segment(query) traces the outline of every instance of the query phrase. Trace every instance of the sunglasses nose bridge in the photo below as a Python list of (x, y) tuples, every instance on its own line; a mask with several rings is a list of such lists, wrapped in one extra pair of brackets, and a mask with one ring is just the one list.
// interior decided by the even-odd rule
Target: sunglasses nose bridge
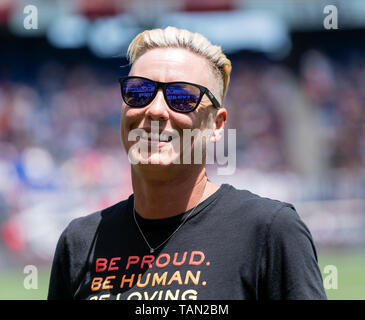
[(156, 89), (156, 92), (154, 97), (152, 101), (147, 106), (146, 112), (145, 114), (153, 120), (166, 120), (170, 117), (168, 111), (169, 107), (165, 99), (165, 95), (163, 91), (164, 90), (162, 86), (158, 86)]

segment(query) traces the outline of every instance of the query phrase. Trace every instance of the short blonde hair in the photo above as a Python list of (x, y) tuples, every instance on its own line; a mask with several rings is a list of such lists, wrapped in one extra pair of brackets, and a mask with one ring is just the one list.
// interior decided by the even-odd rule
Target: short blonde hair
[(210, 41), (202, 35), (198, 33), (193, 33), (184, 29), (179, 29), (170, 26), (163, 29), (158, 29), (146, 30), (140, 33), (133, 39), (128, 48), (127, 53), (127, 58), (130, 64), (132, 64), (142, 55), (148, 50), (156, 48), (163, 48), (174, 47), (187, 49), (207, 59), (215, 72), (219, 75), (223, 85), (222, 88), (222, 101), (226, 95), (228, 88), (232, 66), (230, 61), (222, 51), (221, 46), (212, 45)]

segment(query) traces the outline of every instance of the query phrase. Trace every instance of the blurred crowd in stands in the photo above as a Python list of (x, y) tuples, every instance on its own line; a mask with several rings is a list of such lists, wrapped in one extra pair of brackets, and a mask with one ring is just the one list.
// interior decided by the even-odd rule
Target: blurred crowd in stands
[(335, 61), (319, 51), (309, 50), (302, 55), (298, 70), (292, 70), (282, 64), (264, 63), (260, 60), (247, 63), (243, 60), (234, 65), (230, 92), (226, 103), (229, 110), (230, 126), (238, 130), (238, 164), (240, 168), (252, 168), (263, 172), (294, 173), (302, 186), (301, 199), (310, 200), (320, 200), (365, 197), (365, 56), (353, 58), (346, 61)]
[(0, 83), (0, 168), (1, 181), (0, 186), (3, 206), (16, 207), (20, 200), (19, 195), (31, 190), (55, 189), (54, 190), (81, 188), (105, 187), (123, 183), (123, 174), (127, 169), (127, 160), (122, 155), (119, 134), (120, 110), (120, 95), (118, 85), (108, 79), (108, 74), (100, 74), (93, 71), (92, 67), (86, 66), (67, 68), (56, 62), (45, 62), (40, 68), (36, 78), (29, 82), (10, 82), (5, 80)]
[[(227, 127), (237, 129), (237, 168), (235, 176), (223, 177), (226, 182), (233, 183), (247, 170), (268, 174), (276, 174), (284, 180), (288, 175), (295, 176), (301, 187), (300, 200), (313, 200), (347, 198), (365, 198), (365, 56), (345, 61), (333, 60), (320, 51), (306, 51), (301, 58), (298, 70), (294, 70), (282, 63), (269, 61), (260, 57), (242, 58), (235, 56), (230, 87), (226, 102), (228, 113)], [(121, 100), (118, 79), (120, 70), (102, 72), (89, 64), (66, 66), (59, 62), (50, 60), (41, 63), (34, 78), (29, 81), (17, 81), (1, 78), (0, 85), (0, 224), (12, 215), (21, 212), (27, 204), (23, 197), (28, 193), (49, 190), (63, 192), (77, 190), (113, 189), (113, 194), (98, 200), (100, 207), (109, 205), (127, 197), (131, 192), (128, 161), (120, 141)]]

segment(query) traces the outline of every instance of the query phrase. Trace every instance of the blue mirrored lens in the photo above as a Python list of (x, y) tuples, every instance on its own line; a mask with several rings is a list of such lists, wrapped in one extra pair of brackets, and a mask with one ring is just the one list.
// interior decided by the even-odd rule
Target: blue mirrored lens
[(122, 90), (122, 95), (124, 100), (128, 105), (136, 107), (144, 106), (150, 103), (154, 95), (155, 89), (155, 84), (151, 81), (145, 79), (137, 78), (133, 78), (131, 79), (127, 79), (123, 81)]
[(169, 84), (166, 89), (166, 97), (168, 102), (173, 109), (179, 111), (184, 112), (188, 112), (194, 109), (199, 101), (200, 95), (200, 89), (193, 85), (181, 83), (177, 83), (175, 84)]

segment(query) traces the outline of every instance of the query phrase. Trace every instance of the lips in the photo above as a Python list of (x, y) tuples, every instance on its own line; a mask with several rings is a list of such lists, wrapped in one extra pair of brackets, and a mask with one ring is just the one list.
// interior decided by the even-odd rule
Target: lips
[(138, 133), (138, 137), (137, 141), (139, 140), (143, 141), (149, 145), (156, 145), (156, 144), (160, 147), (164, 146), (168, 144), (173, 140), (179, 137), (179, 133), (172, 131), (164, 130), (158, 133), (159, 132), (151, 132), (150, 128), (143, 129), (141, 128)]
[(164, 132), (159, 133), (161, 134), (156, 133), (148, 132), (144, 130), (142, 133), (142, 134), (141, 138), (147, 140), (165, 142), (170, 142), (172, 139), (172, 135), (168, 133)]

